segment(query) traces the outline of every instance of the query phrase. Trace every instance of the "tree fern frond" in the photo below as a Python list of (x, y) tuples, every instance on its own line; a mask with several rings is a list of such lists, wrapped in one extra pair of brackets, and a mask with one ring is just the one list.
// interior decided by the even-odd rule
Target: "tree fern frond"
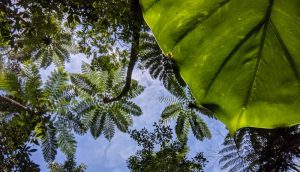
[(81, 121), (83, 124), (85, 128), (90, 128), (90, 127), (95, 120), (98, 115), (96, 114), (98, 113), (96, 109), (94, 108), (93, 108), (89, 109), (90, 110), (84, 112), (81, 116), (82, 116)]
[(114, 135), (115, 131), (115, 124), (112, 118), (108, 115), (106, 115), (105, 118), (104, 122), (103, 133), (106, 139), (108, 139), (110, 141)]
[(57, 139), (58, 146), (64, 154), (68, 156), (69, 157), (74, 157), (76, 152), (77, 143), (74, 136), (71, 131), (69, 131), (66, 127), (60, 126), (57, 131), (58, 134)]
[(95, 94), (95, 87), (91, 82), (85, 75), (79, 74), (71, 74), (70, 76), (71, 80), (74, 85), (76, 89), (79, 89), (85, 92), (90, 95), (91, 95)]
[(157, 78), (161, 75), (163, 68), (162, 66), (158, 66), (153, 72), (153, 77), (156, 78)]
[(55, 48), (54, 53), (51, 51), (49, 51), (49, 55), (52, 55), (47, 58), (50, 58), (51, 56), (51, 63), (52, 63), (57, 67), (64, 67), (64, 61), (62, 60), (64, 57), (60, 52), (60, 51), (56, 49)]
[(142, 115), (142, 111), (140, 107), (134, 103), (130, 101), (121, 101), (121, 103), (117, 103), (117, 105), (119, 106), (115, 107), (123, 111), (124, 111), (129, 114), (136, 116), (138, 116)]
[(45, 161), (49, 163), (53, 161), (54, 160), (57, 153), (57, 147), (56, 132), (55, 128), (52, 125), (48, 124), (50, 125), (46, 126), (46, 132), (42, 137), (42, 143), (41, 145), (43, 154)]
[(57, 45), (57, 48), (56, 49), (60, 52), (61, 56), (59, 56), (60, 58), (60, 60), (63, 64), (66, 60), (66, 62), (69, 62), (70, 58), (70, 54), (68, 50), (64, 47), (62, 46), (64, 45)]
[(45, 84), (44, 91), (48, 99), (56, 100), (60, 97), (67, 87), (68, 76), (66, 70), (65, 72), (63, 68), (58, 68), (52, 72), (48, 78), (48, 79)]
[(229, 153), (227, 152), (237, 151), (237, 147), (234, 145), (231, 145), (227, 146), (220, 150), (219, 153), (220, 154)]
[(209, 129), (206, 124), (198, 115), (193, 112), (192, 111), (189, 115), (189, 122), (194, 135), (197, 139), (201, 141), (205, 138), (211, 138), (211, 134), (209, 130)]
[(113, 77), (113, 81), (112, 81), (114, 85), (116, 85), (120, 83), (123, 83), (124, 82), (125, 74), (125, 69), (123, 68), (118, 68), (115, 72), (114, 70)]
[(96, 103), (91, 99), (85, 99), (83, 100), (82, 100), (72, 107), (72, 111), (74, 111), (77, 115), (77, 116), (81, 117), (92, 110), (96, 108), (95, 105)]
[(1, 90), (8, 94), (13, 96), (18, 97), (20, 98), (21, 92), (21, 85), (17, 75), (14, 74), (10, 72), (2, 72), (4, 73), (0, 73), (0, 90)]
[(108, 75), (106, 71), (102, 72), (98, 71), (91, 71), (90, 73), (85, 75), (85, 77), (89, 79), (89, 80), (93, 85), (96, 89), (95, 91), (100, 92), (104, 92), (107, 87), (106, 86), (107, 79)]
[(231, 137), (229, 133), (228, 133), (225, 138), (225, 139), (223, 143), (224, 146), (229, 146), (227, 145), (232, 146), (230, 145), (235, 145), (234, 139)]
[(120, 110), (116, 109), (112, 109), (110, 113), (109, 114), (109, 115), (116, 125), (119, 130), (123, 132), (127, 132), (129, 126), (132, 125), (132, 117), (129, 115), (125, 113), (122, 113)]
[(91, 134), (95, 139), (99, 137), (102, 133), (105, 126), (104, 125), (105, 119), (107, 115), (107, 114), (102, 113), (98, 111), (95, 111), (94, 115), (89, 114), (91, 115), (90, 116), (92, 120), (89, 122), (91, 122), (90, 126), (90, 130)]
[(238, 151), (234, 152), (231, 152), (227, 154), (222, 156), (222, 157), (219, 161), (219, 163), (221, 163), (229, 160), (235, 158), (239, 156), (240, 155), (236, 152)]
[(187, 140), (189, 128), (187, 128), (187, 117), (184, 115), (179, 115), (177, 119), (175, 129), (177, 137), (180, 142), (185, 143)]
[[(45, 51), (45, 49), (41, 49), (37, 50), (37, 51), (33, 53), (32, 58), (33, 61), (37, 61), (41, 61), (43, 55)], [(40, 63), (42, 62), (38, 62)]]
[(243, 163), (237, 163), (228, 171), (231, 172), (236, 172), (243, 171)]
[(233, 167), (237, 164), (242, 163), (242, 159), (241, 161), (240, 157), (237, 157), (233, 158), (228, 161), (227, 160), (225, 164), (221, 166), (221, 169), (224, 170), (228, 168)]
[(23, 100), (33, 105), (35, 105), (39, 104), (38, 101), (39, 101), (38, 98), (41, 97), (41, 87), (42, 83), (38, 68), (31, 62), (29, 61), (25, 62), (24, 62), (20, 76), (21, 76), (22, 80)]
[(144, 91), (144, 87), (138, 84), (139, 83), (135, 80), (133, 80), (131, 81), (131, 85), (130, 89), (127, 94), (126, 98), (128, 99), (132, 99), (138, 96)]
[(83, 74), (88, 74), (93, 71), (91, 68), (90, 64), (87, 63), (83, 61), (82, 60), (81, 71)]
[(163, 97), (159, 97), (159, 101), (162, 103), (169, 105), (171, 104), (182, 103), (182, 101), (176, 97), (174, 96), (167, 97), (161, 96)]
[(180, 113), (183, 108), (181, 103), (175, 103), (170, 105), (166, 107), (165, 107), (161, 115), (162, 119), (165, 120), (172, 118), (178, 117), (176, 116)]
[(53, 53), (49, 53), (49, 52), (45, 50), (45, 51), (42, 55), (40, 59), (42, 60), (39, 60), (40, 67), (44, 68), (44, 69), (49, 66), (50, 66), (52, 62), (51, 58), (50, 59), (49, 56), (51, 57), (51, 55)]

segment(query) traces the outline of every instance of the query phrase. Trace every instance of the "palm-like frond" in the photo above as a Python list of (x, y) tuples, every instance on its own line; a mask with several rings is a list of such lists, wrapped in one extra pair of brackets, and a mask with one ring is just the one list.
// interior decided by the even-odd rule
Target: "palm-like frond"
[(117, 109), (121, 109), (121, 110), (126, 112), (127, 113), (135, 116), (139, 116), (142, 115), (142, 111), (140, 107), (134, 103), (130, 101), (122, 100), (121, 102), (116, 104), (115, 108)]
[(211, 134), (208, 127), (204, 121), (194, 112), (192, 111), (189, 115), (189, 122), (194, 135), (198, 140), (203, 140), (205, 138), (211, 138)]
[(29, 104), (34, 105), (38, 105), (39, 103), (39, 97), (40, 97), (42, 92), (41, 88), (42, 82), (41, 83), (41, 78), (38, 68), (31, 62), (29, 61), (25, 63), (24, 62), (22, 71), (20, 75), (23, 95), (23, 100)]
[(177, 137), (179, 141), (184, 143), (187, 142), (188, 136), (190, 128), (189, 124), (187, 120), (188, 117), (184, 114), (180, 115), (179, 115), (177, 119), (175, 129)]
[[(86, 121), (90, 123), (88, 123), (84, 122), (85, 125), (86, 123), (87, 128), (90, 128), (91, 135), (96, 139), (97, 138), (101, 135), (104, 128), (104, 124), (106, 115), (98, 111), (91, 111), (89, 114), (89, 120), (91, 121)], [(87, 120), (87, 119), (88, 118), (84, 119)]]
[(30, 48), (28, 53), (30, 54), (32, 60), (38, 62), (40, 67), (46, 68), (47, 67), (53, 62), (56, 66), (63, 66), (65, 62), (70, 60), (70, 54), (68, 50), (69, 50), (72, 44), (71, 36), (70, 33), (64, 32), (59, 32), (39, 39), (38, 41), (42, 42), (40, 44)]
[(189, 89), (186, 89), (183, 96), (176, 96), (162, 97), (161, 96), (160, 101), (167, 104), (167, 105), (163, 111), (162, 110), (161, 116), (162, 120), (166, 121), (172, 119), (176, 119), (177, 117), (176, 126), (176, 133), (179, 140), (183, 142), (187, 141), (188, 134), (191, 127), (191, 129), (194, 135), (198, 140), (202, 140), (205, 138), (211, 138), (211, 134), (207, 126), (203, 120), (198, 115), (198, 110), (196, 110), (190, 107), (190, 104), (195, 101), (194, 100), (190, 95), (190, 93), (188, 93)]
[[(29, 126), (30, 130), (27, 136), (21, 136), (34, 139), (41, 139), (42, 144), (41, 146), (45, 160), (48, 162), (54, 160), (58, 146), (60, 147), (63, 152), (70, 156), (75, 152), (76, 143), (72, 132), (83, 133), (85, 130), (81, 123), (73, 114), (70, 108), (71, 102), (75, 102), (75, 97), (74, 90), (68, 82), (69, 78), (66, 72), (61, 67), (51, 73), (43, 88), (42, 85), (42, 81), (37, 67), (31, 62), (27, 62), (22, 66), (20, 74), (14, 76), (8, 71), (5, 73), (1, 73), (0, 77), (5, 79), (0, 81), (1, 90), (4, 91), (4, 95), (0, 97), (0, 113), (21, 117), (23, 117), (17, 120), (23, 125)], [(35, 135), (31, 135), (31, 133), (35, 133)]]
[(50, 125), (46, 126), (46, 130), (43, 136), (42, 137), (42, 142), (41, 147), (42, 145), (42, 151), (45, 161), (49, 163), (50, 162), (54, 161), (55, 157), (57, 153), (57, 147), (56, 131), (52, 124), (48, 124)]
[(115, 133), (115, 125), (116, 125), (112, 118), (108, 115), (106, 115), (105, 118), (103, 128), (103, 133), (106, 139), (108, 139), (110, 141), (114, 135)]
[(57, 125), (57, 144), (59, 148), (60, 148), (63, 153), (69, 157), (73, 157), (75, 156), (76, 148), (77, 143), (73, 134), (68, 127), (67, 129), (67, 127), (60, 124), (61, 125)]
[(0, 73), (0, 90), (6, 93), (7, 94), (11, 95), (15, 97), (19, 97), (20, 99), (21, 91), (21, 85), (19, 79), (17, 75), (9, 71), (5, 71), (2, 73)]
[(141, 68), (149, 69), (148, 70), (149, 72), (152, 77), (152, 78), (161, 80), (166, 89), (176, 96), (180, 96), (184, 95), (184, 92), (181, 87), (186, 85), (185, 84), (180, 75), (175, 64), (170, 57), (166, 57), (162, 52), (157, 43), (154, 37), (150, 34), (146, 32), (141, 34), (141, 36), (140, 55), (139, 53), (141, 64)]
[(133, 80), (131, 89), (128, 94), (119, 101), (106, 103), (104, 100), (108, 98), (117, 96), (120, 92), (123, 85), (124, 85), (125, 69), (120, 69), (108, 71), (103, 70), (99, 67), (95, 66), (91, 67), (89, 64), (84, 63), (82, 67), (82, 74), (71, 74), (71, 80), (80, 99), (77, 105), (75, 105), (73, 110), (80, 117), (86, 128), (90, 129), (91, 134), (96, 138), (103, 134), (106, 138), (110, 140), (113, 136), (115, 132), (115, 127), (117, 127), (120, 131), (125, 132), (127, 131), (129, 126), (132, 125), (132, 119), (131, 115), (138, 116), (142, 114), (141, 108), (131, 101), (129, 100), (139, 95), (143, 91), (143, 87)]
[(172, 118), (176, 118), (183, 108), (181, 103), (174, 103), (170, 105), (167, 106), (167, 108), (166, 106), (162, 112), (161, 117), (164, 121), (165, 120)]
[(225, 170), (226, 169), (229, 171), (251, 171), (253, 170), (249, 170), (253, 167), (249, 164), (247, 159), (251, 159), (255, 161), (256, 158), (252, 159), (254, 154), (250, 153), (253, 151), (250, 147), (250, 150), (248, 146), (250, 144), (249, 137), (248, 133), (246, 129), (242, 129), (237, 132), (235, 138), (232, 137), (228, 134), (225, 138), (223, 145), (224, 146), (219, 152), (222, 156), (219, 162), (221, 165), (221, 169)]

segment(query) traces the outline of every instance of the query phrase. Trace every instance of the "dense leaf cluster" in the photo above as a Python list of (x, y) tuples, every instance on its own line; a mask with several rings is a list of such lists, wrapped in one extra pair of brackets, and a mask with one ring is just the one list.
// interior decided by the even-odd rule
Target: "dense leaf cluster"
[(174, 141), (172, 135), (172, 130), (169, 126), (165, 126), (161, 121), (158, 123), (154, 123), (154, 131), (150, 132), (145, 128), (139, 131), (137, 130), (133, 130), (129, 132), (131, 137), (135, 140), (142, 149), (137, 151), (135, 155), (131, 156), (127, 161), (127, 165), (130, 170), (134, 172), (138, 172), (142, 171), (147, 172), (155, 171), (160, 172), (201, 172), (205, 169), (203, 169), (208, 161), (204, 157), (202, 152), (196, 154), (191, 160), (187, 158), (187, 153), (188, 149), (187, 146), (177, 141)]

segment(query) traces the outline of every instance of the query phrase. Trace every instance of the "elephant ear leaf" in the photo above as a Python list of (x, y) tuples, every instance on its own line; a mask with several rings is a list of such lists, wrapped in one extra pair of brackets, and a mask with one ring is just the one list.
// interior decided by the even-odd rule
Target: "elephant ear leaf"
[(294, 0), (178, 0), (140, 0), (141, 6), (145, 20), (152, 30), (161, 48), (166, 55), (173, 59), (178, 66), (182, 76), (189, 86), (198, 103), (214, 112), (217, 118), (226, 124), (232, 134), (241, 128), (246, 127), (271, 128), (291, 126), (300, 123), (300, 0)]

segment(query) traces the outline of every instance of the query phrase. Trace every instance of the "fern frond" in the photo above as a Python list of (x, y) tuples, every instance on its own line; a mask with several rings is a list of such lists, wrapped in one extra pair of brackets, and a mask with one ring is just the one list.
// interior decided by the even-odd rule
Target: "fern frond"
[(96, 106), (94, 101), (91, 99), (85, 99), (81, 101), (77, 103), (77, 104), (72, 107), (72, 111), (76, 113), (79, 118), (83, 116), (87, 113), (88, 113), (96, 108), (95, 106)]
[(163, 97), (159, 97), (159, 101), (162, 103), (167, 104), (165, 105), (175, 104), (178, 103), (176, 104), (182, 103), (182, 101), (176, 97), (175, 96), (171, 96), (167, 97), (161, 96)]
[(133, 121), (131, 115), (124, 113), (118, 109), (112, 109), (109, 114), (109, 115), (112, 119), (116, 125), (119, 130), (123, 132), (127, 132), (129, 126), (131, 126)]
[(52, 72), (51, 73), (47, 80), (45, 84), (44, 91), (48, 99), (50, 99), (57, 100), (60, 96), (64, 92), (67, 87), (68, 76), (66, 70), (65, 72), (63, 68), (58, 68)]
[(208, 127), (204, 121), (196, 114), (193, 112), (192, 112), (188, 115), (189, 117), (189, 122), (194, 135), (197, 139), (201, 141), (205, 138), (211, 138), (211, 134)]
[(103, 133), (106, 139), (108, 139), (110, 141), (114, 135), (115, 131), (115, 124), (112, 118), (108, 115), (105, 116), (105, 117), (103, 129)]
[(22, 98), (24, 101), (29, 103), (33, 105), (38, 105), (39, 103), (39, 102), (38, 98), (41, 97), (41, 87), (42, 83), (38, 68), (31, 62), (29, 61), (25, 62), (24, 62), (20, 76), (21, 77), (23, 97)]
[(228, 171), (231, 172), (236, 172), (243, 171), (243, 163), (237, 163)]
[(240, 156), (239, 155), (236, 150), (235, 152), (231, 152), (227, 154), (222, 156), (222, 157), (219, 161), (219, 163), (221, 163), (229, 160)]
[(182, 114), (183, 115), (179, 115), (177, 119), (175, 129), (177, 137), (180, 142), (185, 143), (187, 140), (188, 135), (189, 131), (189, 128), (186, 115)]
[(58, 146), (64, 154), (68, 156), (69, 157), (74, 157), (74, 156), (76, 152), (77, 143), (74, 136), (71, 131), (67, 130), (69, 129), (63, 126), (59, 126), (57, 132), (58, 133), (57, 140)]
[(118, 85), (116, 84), (124, 83), (125, 73), (125, 69), (123, 68), (119, 68), (113, 72), (113, 85)]
[(54, 127), (50, 124), (46, 126), (46, 132), (42, 137), (42, 142), (41, 146), (42, 148), (43, 156), (46, 162), (50, 163), (51, 162), (54, 160), (57, 153), (57, 148), (56, 131)]
[(90, 64), (87, 63), (83, 61), (82, 60), (81, 71), (83, 74), (88, 74), (92, 72), (93, 70), (91, 68)]
[(97, 115), (97, 111), (94, 107), (92, 108), (91, 108), (80, 115), (81, 117), (82, 115), (81, 121), (83, 124), (85, 128), (90, 128), (90, 127), (95, 120), (95, 119)]
[(140, 107), (134, 103), (130, 101), (122, 101), (116, 105), (118, 105), (118, 106), (114, 108), (117, 108), (121, 110), (126, 112), (127, 113), (135, 116), (139, 116), (142, 115), (142, 111)]
[(225, 164), (221, 166), (221, 169), (224, 170), (231, 167), (236, 165), (237, 164), (242, 163), (242, 159), (241, 161), (240, 157), (234, 157), (236, 158), (232, 158), (232, 159), (228, 161), (227, 160)]
[(138, 96), (144, 91), (145, 87), (142, 86), (138, 84), (139, 83), (135, 80), (133, 80), (131, 81), (131, 85), (130, 89), (127, 94), (126, 99), (132, 99)]
[(0, 90), (4, 91), (5, 93), (16, 97), (20, 98), (22, 97), (20, 97), (22, 93), (21, 89), (21, 85), (18, 76), (10, 72), (2, 72), (4, 73), (0, 73)]
[(219, 154), (223, 154), (234, 151), (237, 151), (237, 147), (234, 145), (230, 145), (225, 147), (219, 151)]
[(91, 73), (85, 74), (86, 79), (87, 77), (88, 79), (93, 85), (96, 89), (95, 91), (99, 92), (103, 92), (109, 87), (106, 87), (106, 84), (108, 75), (106, 71), (102, 72), (98, 71), (93, 71), (89, 72)]
[(72, 74), (70, 75), (71, 81), (74, 85), (77, 91), (79, 89), (85, 92), (89, 95), (91, 95), (95, 94), (95, 87), (91, 82), (85, 75), (79, 74)]
[(95, 110), (94, 115), (89, 114), (91, 115), (89, 116), (92, 117), (90, 123), (91, 123), (90, 126), (90, 130), (91, 134), (95, 139), (99, 137), (101, 135), (103, 130), (105, 126), (104, 126), (106, 115), (107, 117), (107, 114), (99, 112), (100, 111), (96, 111)]
[(166, 107), (165, 108), (162, 113), (161, 116), (162, 119), (165, 120), (172, 118), (176, 118), (179, 113), (180, 113), (183, 108), (181, 103), (176, 103), (172, 104)]
[(62, 46), (64, 45), (60, 45), (58, 44), (56, 48), (60, 53), (60, 56), (59, 56), (61, 63), (62, 63), (66, 62), (64, 61), (69, 62), (70, 58), (70, 54), (68, 50), (64, 47)]

